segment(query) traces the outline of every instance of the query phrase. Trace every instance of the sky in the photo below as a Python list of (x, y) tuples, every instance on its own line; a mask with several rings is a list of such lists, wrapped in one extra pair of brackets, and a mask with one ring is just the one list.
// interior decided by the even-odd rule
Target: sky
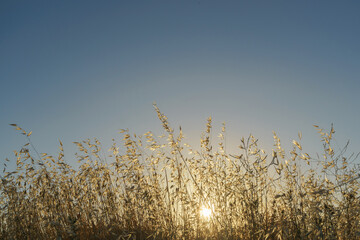
[(19, 150), (27, 140), (9, 124), (15, 123), (28, 131), (32, 131), (31, 140), (38, 151), (57, 155), (60, 139), (64, 145), (67, 162), (76, 165), (73, 154), (76, 148), (72, 142), (97, 137), (102, 141), (105, 150), (109, 148), (112, 138), (120, 139), (119, 129), (128, 128), (132, 133), (141, 134), (150, 130), (162, 135), (161, 125), (153, 108), (153, 101), (167, 116), (174, 129), (181, 125), (186, 137), (185, 141), (198, 147), (201, 132), (205, 130), (206, 120), (210, 115), (213, 120), (215, 133), (219, 132), (222, 121), (227, 125), (227, 147), (235, 152), (242, 136), (253, 134), (264, 148), (271, 149), (273, 144), (272, 131), (276, 132), (286, 146), (302, 132), (304, 149), (321, 153), (321, 141), (312, 124), (328, 129), (333, 122), (336, 132), (336, 143), (339, 148), (350, 139), (350, 151), (360, 151), (360, 27), (360, 1), (354, 1), (187, 1), (19, 1), (1, 0), (0, 5), (0, 165), (7, 158), (14, 160), (13, 150)]

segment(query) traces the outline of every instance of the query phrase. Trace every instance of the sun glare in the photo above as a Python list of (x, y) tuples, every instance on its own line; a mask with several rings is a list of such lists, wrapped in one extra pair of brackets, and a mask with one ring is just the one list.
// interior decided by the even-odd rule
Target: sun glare
[(211, 209), (207, 208), (203, 206), (200, 211), (200, 214), (202, 218), (209, 219), (211, 217), (212, 213)]

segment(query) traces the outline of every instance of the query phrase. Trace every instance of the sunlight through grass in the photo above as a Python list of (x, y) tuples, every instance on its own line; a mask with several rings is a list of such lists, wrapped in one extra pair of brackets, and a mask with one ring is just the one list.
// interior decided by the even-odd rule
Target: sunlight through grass
[(15, 129), (20, 131), (28, 141), (19, 151), (15, 151), (16, 171), (5, 168), (1, 176), (0, 187), (0, 239), (199, 239), (346, 239), (359, 239), (360, 235), (360, 165), (352, 164), (358, 155), (345, 153), (347, 145), (341, 149), (332, 145), (335, 131), (332, 127), (328, 132), (315, 125), (323, 144), (322, 154), (314, 157), (303, 151), (301, 133), (297, 139), (292, 141), (293, 147), (291, 151), (286, 151), (281, 146), (279, 137), (274, 133), (274, 148), (270, 154), (261, 149), (255, 137), (241, 138), (238, 152), (229, 155), (224, 149), (226, 132), (223, 125), (217, 143), (212, 136), (212, 119), (208, 118), (204, 133), (201, 137), (201, 147), (197, 150), (182, 142), (183, 136), (181, 128), (177, 131), (171, 128), (166, 116), (154, 105), (167, 137), (157, 138), (151, 131), (139, 136), (124, 130), (120, 132), (122, 141), (120, 146), (115, 140), (105, 160), (101, 144), (97, 139), (74, 142), (79, 150), (75, 157), (81, 165), (76, 170), (65, 161), (64, 148), (61, 141), (57, 157), (36, 151), (30, 139), (31, 133), (14, 124)]
[(207, 208), (204, 206), (202, 206), (200, 210), (200, 213), (201, 217), (207, 220), (210, 219), (210, 218), (212, 214), (212, 213), (211, 209)]

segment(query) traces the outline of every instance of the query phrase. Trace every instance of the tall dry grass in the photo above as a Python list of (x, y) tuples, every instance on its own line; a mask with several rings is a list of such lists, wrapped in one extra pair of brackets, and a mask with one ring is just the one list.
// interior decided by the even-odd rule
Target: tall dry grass
[[(30, 141), (16, 153), (17, 171), (4, 170), (0, 184), (0, 239), (360, 239), (359, 165), (350, 164), (357, 156), (345, 154), (346, 147), (337, 153), (332, 146), (333, 128), (327, 133), (317, 126), (324, 148), (323, 156), (313, 158), (303, 151), (301, 144), (301, 134), (293, 143), (293, 149), (287, 154), (282, 147), (279, 139), (274, 132), (274, 148), (271, 154), (261, 150), (255, 137), (241, 138), (239, 149), (242, 154), (230, 154), (225, 151), (225, 125), (221, 130), (217, 147), (212, 142), (212, 123), (209, 117), (204, 133), (201, 137), (201, 148), (196, 150), (183, 143), (183, 130), (175, 131), (169, 124), (167, 118), (155, 105), (155, 109), (165, 131), (165, 136), (156, 137), (150, 131), (141, 136), (132, 135), (126, 130), (122, 130), (123, 146), (118, 146), (115, 141), (106, 160), (100, 155), (101, 145), (98, 140), (75, 142), (79, 150), (76, 156), (81, 166), (76, 170), (64, 161), (64, 151), (61, 141), (59, 155), (55, 157), (45, 154), (39, 154), (31, 147), (30, 134), (14, 124)], [(212, 214), (209, 218), (201, 217), (200, 210), (205, 207), (210, 209)]]

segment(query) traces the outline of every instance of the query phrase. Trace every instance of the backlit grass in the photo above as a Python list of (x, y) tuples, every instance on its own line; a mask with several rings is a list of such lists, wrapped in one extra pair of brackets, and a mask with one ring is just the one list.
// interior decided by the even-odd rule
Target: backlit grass
[(279, 137), (274, 133), (274, 148), (271, 153), (261, 150), (255, 137), (242, 138), (239, 143), (239, 152), (232, 154), (224, 150), (225, 125), (221, 130), (216, 145), (210, 140), (218, 136), (212, 133), (212, 125), (210, 117), (202, 136), (200, 149), (193, 149), (183, 142), (182, 130), (175, 131), (169, 124), (167, 118), (155, 105), (155, 109), (165, 131), (165, 135), (157, 137), (150, 131), (139, 137), (126, 130), (121, 131), (122, 144), (118, 145), (115, 140), (107, 158), (100, 157), (101, 145), (97, 139), (75, 142), (79, 150), (75, 157), (80, 163), (80, 167), (75, 169), (64, 160), (64, 150), (60, 141), (60, 154), (56, 157), (45, 154), (38, 154), (32, 146), (29, 133), (14, 124), (30, 141), (15, 153), (18, 168), (14, 171), (6, 170), (1, 174), (0, 191), (0, 239), (360, 239), (359, 165), (351, 164), (357, 156), (346, 154), (345, 149), (336, 152), (332, 144), (334, 132), (333, 127), (327, 132), (317, 126), (324, 148), (320, 156), (312, 157), (301, 147), (301, 134), (292, 142), (293, 148), (287, 151), (282, 148)]

